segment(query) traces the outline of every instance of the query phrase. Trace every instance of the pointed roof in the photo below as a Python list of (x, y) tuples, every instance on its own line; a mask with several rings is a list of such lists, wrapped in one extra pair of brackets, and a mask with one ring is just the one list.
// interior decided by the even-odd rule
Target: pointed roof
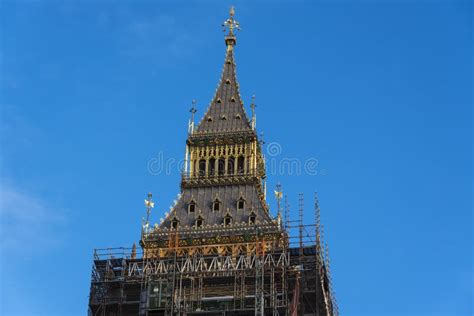
[[(183, 191), (176, 203), (163, 221), (159, 226), (162, 229), (171, 227), (173, 218), (179, 218), (181, 227), (192, 227), (195, 223), (196, 218), (200, 216), (203, 218), (205, 226), (221, 226), (224, 222), (224, 218), (229, 214), (232, 218), (232, 222), (236, 224), (245, 223), (249, 223), (249, 218), (253, 213), (256, 217), (257, 223), (264, 223), (273, 224), (274, 220), (271, 216), (265, 202), (261, 200), (260, 195), (254, 185), (248, 184), (240, 184), (242, 185), (214, 186), (187, 188)], [(245, 201), (243, 210), (238, 208), (239, 197), (244, 197)], [(220, 203), (219, 211), (214, 210), (213, 204), (217, 197)], [(195, 208), (191, 211), (188, 205), (192, 202), (195, 203)]]
[[(207, 133), (237, 131), (251, 131), (252, 128), (243, 105), (239, 91), (239, 86), (236, 75), (236, 67), (234, 55), (234, 47), (236, 43), (236, 39), (233, 32), (233, 28), (229, 27), (229, 32), (225, 39), (227, 49), (223, 68), (220, 80), (214, 96), (205, 114), (199, 123), (196, 130), (197, 133)], [(227, 25), (233, 25), (238, 28), (238, 23), (232, 17), (224, 23)]]

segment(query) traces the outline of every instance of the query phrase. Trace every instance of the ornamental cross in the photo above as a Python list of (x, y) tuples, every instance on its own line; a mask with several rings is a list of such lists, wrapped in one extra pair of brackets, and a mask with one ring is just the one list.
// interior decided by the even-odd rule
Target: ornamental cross
[(192, 115), (192, 119), (194, 122), (194, 115), (197, 111), (196, 107), (195, 109), (196, 100), (192, 100), (192, 106), (190, 110), (190, 112)]
[(194, 113), (198, 112), (197, 111), (195, 107), (194, 107), (196, 104), (196, 100), (193, 100), (192, 103), (193, 105), (189, 111), (194, 117)]
[(279, 183), (277, 183), (276, 188), (276, 190), (274, 191), (276, 199), (278, 200), (278, 202), (281, 200), (283, 192), (281, 190), (281, 184)]
[(278, 182), (276, 186), (276, 190), (274, 190), (275, 197), (277, 200), (277, 204), (278, 214), (280, 214), (280, 204), (283, 194), (283, 193), (281, 189), (281, 184)]
[(252, 113), (252, 120), (251, 125), (252, 123), (252, 129), (255, 129), (256, 125), (256, 121), (255, 108), (256, 108), (255, 99), (256, 98), (254, 94), (252, 97), (252, 101), (250, 106)]
[(191, 115), (191, 119), (188, 125), (188, 132), (193, 133), (194, 129), (194, 120), (195, 114), (197, 111), (196, 107), (195, 109), (196, 100), (192, 100), (192, 106), (190, 110)]
[(151, 210), (154, 206), (154, 202), (152, 200), (152, 194), (151, 192), (147, 194), (147, 199), (144, 200), (144, 203), (146, 207), (147, 211), (146, 225), (147, 227), (149, 223), (149, 219), (151, 211)]
[(252, 110), (252, 115), (254, 115), (255, 110), (256, 106), (255, 102), (256, 96), (254, 95), (252, 95), (252, 101), (250, 106)]
[(228, 35), (231, 36), (233, 36), (234, 35), (233, 30), (236, 29), (239, 31), (240, 31), (240, 26), (239, 22), (234, 19), (235, 11), (233, 5), (230, 9), (229, 13), (230, 17), (227, 20), (226, 19), (222, 25), (224, 33), (228, 28), (229, 32)]

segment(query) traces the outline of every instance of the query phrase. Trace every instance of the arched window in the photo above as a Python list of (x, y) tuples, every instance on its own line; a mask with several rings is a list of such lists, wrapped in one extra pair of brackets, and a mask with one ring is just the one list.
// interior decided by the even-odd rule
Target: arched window
[(216, 160), (213, 158), (212, 157), (209, 161), (209, 167), (208, 169), (209, 173), (207, 173), (211, 176), (214, 176), (215, 172), (215, 164)]
[(199, 228), (203, 226), (203, 220), (202, 216), (198, 216), (196, 220), (196, 227)]
[(256, 214), (253, 212), (252, 212), (249, 217), (249, 224), (255, 224), (256, 222)]
[(222, 158), (218, 160), (218, 175), (220, 175), (221, 176), (225, 174), (225, 159)]
[(233, 175), (234, 173), (234, 169), (235, 161), (234, 157), (229, 157), (228, 159), (227, 170), (227, 174), (229, 175)]
[(221, 203), (221, 201), (217, 198), (216, 198), (213, 203), (213, 211), (220, 211)]
[(199, 162), (199, 176), (204, 176), (205, 174), (206, 165), (206, 161), (203, 159), (202, 158)]
[(224, 226), (229, 226), (232, 222), (232, 216), (230, 214), (226, 214), (226, 216), (224, 218)]
[(188, 213), (194, 213), (196, 210), (196, 204), (194, 200), (191, 200), (188, 205)]
[(244, 210), (245, 206), (245, 199), (242, 197), (241, 196), (237, 202), (237, 210), (240, 211)]
[(239, 156), (237, 162), (237, 170), (238, 174), (243, 174), (244, 172), (244, 158), (243, 156)]
[(179, 225), (179, 220), (175, 217), (174, 217), (171, 223), (173, 229), (177, 229)]

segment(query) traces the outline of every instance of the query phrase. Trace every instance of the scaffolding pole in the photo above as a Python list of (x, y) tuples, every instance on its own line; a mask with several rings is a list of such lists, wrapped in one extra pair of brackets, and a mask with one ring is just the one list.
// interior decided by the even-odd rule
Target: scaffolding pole
[[(315, 219), (313, 223), (304, 223), (304, 195), (299, 193), (298, 218), (290, 221), (288, 201), (285, 196), (285, 225), (280, 226), (280, 234), (270, 238), (261, 226), (256, 227), (251, 236), (239, 243), (205, 244), (195, 244), (190, 246), (187, 240), (192, 232), (185, 234), (179, 229), (172, 229), (161, 235), (161, 245), (146, 239), (142, 240), (143, 257), (132, 255), (122, 256), (110, 249), (105, 260), (95, 251), (92, 277), (90, 307), (91, 315), (112, 315), (130, 314), (131, 304), (139, 305), (139, 315), (144, 316), (154, 313), (163, 313), (170, 316), (221, 312), (242, 315), (246, 314), (265, 315), (288, 315), (290, 310), (299, 315), (307, 315), (330, 316), (337, 315), (337, 307), (331, 281), (328, 248), (324, 246), (323, 228), (320, 222), (320, 211), (316, 194), (314, 204)], [(130, 289), (141, 295), (139, 299), (132, 299), (128, 292)], [(296, 295), (295, 306), (288, 301)], [(210, 228), (220, 232), (225, 229)], [(295, 233), (291, 236), (290, 229)]]

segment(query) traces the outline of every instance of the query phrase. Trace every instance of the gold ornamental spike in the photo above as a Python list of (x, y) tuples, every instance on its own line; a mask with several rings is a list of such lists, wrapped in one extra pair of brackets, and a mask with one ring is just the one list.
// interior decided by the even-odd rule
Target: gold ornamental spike
[(150, 218), (151, 209), (154, 207), (154, 203), (152, 199), (152, 192), (148, 193), (147, 197), (144, 201), (146, 208), (147, 215), (146, 220), (146, 224), (144, 225), (148, 226), (149, 222), (149, 216)]
[(228, 30), (228, 34), (226, 35), (225, 40), (226, 44), (230, 47), (236, 44), (236, 39), (234, 35), (234, 29), (240, 31), (240, 23), (234, 19), (235, 11), (234, 7), (232, 6), (229, 11), (229, 18), (223, 22), (222, 26), (224, 32)]

